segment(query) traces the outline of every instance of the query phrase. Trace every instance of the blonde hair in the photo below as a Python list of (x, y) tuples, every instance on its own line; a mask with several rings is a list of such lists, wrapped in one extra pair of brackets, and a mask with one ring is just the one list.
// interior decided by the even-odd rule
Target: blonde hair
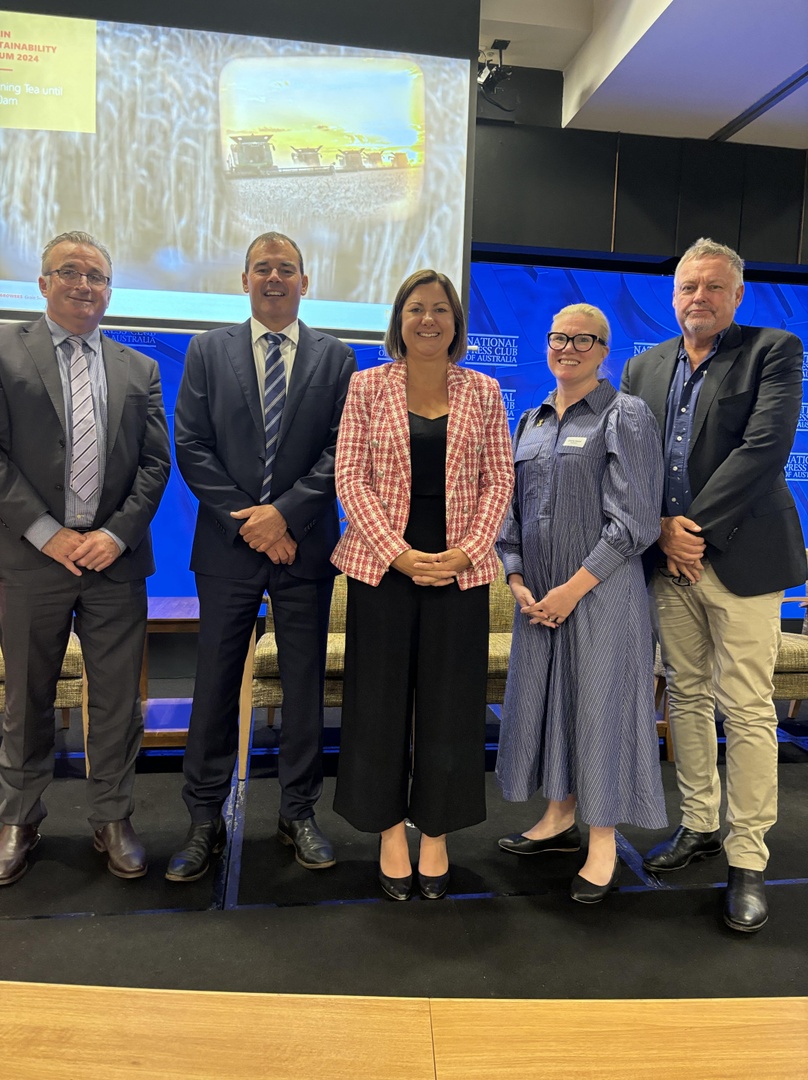
[(600, 337), (606, 342), (608, 348), (611, 332), (607, 317), (600, 309), (593, 305), (583, 302), (567, 305), (553, 316), (553, 323), (558, 319), (564, 316), (579, 315), (592, 319), (598, 324)]

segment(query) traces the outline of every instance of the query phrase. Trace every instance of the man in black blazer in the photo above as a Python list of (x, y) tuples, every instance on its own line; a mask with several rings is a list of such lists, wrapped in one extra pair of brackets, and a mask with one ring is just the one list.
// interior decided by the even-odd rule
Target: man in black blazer
[(795, 335), (778, 330), (736, 325), (733, 316), (743, 296), (743, 262), (732, 249), (703, 238), (685, 252), (675, 271), (673, 304), (682, 335), (629, 360), (623, 373), (622, 390), (644, 398), (657, 418), (664, 439), (665, 495), (652, 585), (670, 698), (670, 714), (683, 821), (672, 837), (650, 851), (642, 864), (653, 873), (675, 871), (698, 859), (719, 855), (722, 847), (719, 825), (720, 784), (716, 766), (715, 705), (725, 717), (728, 833), (723, 845), (730, 866), (723, 918), (731, 928), (751, 933), (760, 929), (768, 918), (763, 875), (769, 854), (764, 839), (777, 814), (777, 745), (772, 676), (780, 638), (780, 608), (785, 588), (801, 584), (806, 578), (805, 546), (795, 505), (784, 476), (802, 400), (802, 343)]
[(105, 248), (86, 232), (69, 232), (52, 239), (43, 252), (39, 288), (46, 301), (46, 316), (33, 323), (0, 327), (0, 627), (6, 670), (6, 707), (0, 751), (0, 884), (10, 884), (26, 873), (28, 853), (39, 840), (38, 826), (47, 813), (41, 798), (54, 772), (54, 696), (73, 618), (81, 641), (89, 688), (88, 797), (95, 849), (108, 855), (108, 869), (118, 877), (139, 877), (147, 872), (145, 852), (131, 824), (135, 763), (144, 727), (137, 695), (147, 618), (146, 576), (155, 571), (149, 529), (169, 477), (170, 455), (158, 368), (153, 360), (100, 334), (99, 325), (110, 301), (111, 259)]
[(298, 863), (311, 870), (334, 865), (333, 848), (317, 826), (313, 810), (322, 788), (322, 741), (325, 650), (334, 573), (330, 556), (339, 537), (334, 480), (334, 458), (338, 427), (351, 375), (357, 369), (353, 351), (335, 338), (312, 330), (296, 318), (308, 285), (299, 248), (289, 237), (272, 231), (255, 238), (248, 250), (241, 285), (250, 298), (252, 317), (245, 323), (205, 333), (191, 341), (175, 409), (175, 437), (178, 467), (200, 504), (191, 558), (200, 602), (200, 626), (196, 680), (184, 764), (186, 783), (182, 794), (191, 815), (191, 827), (181, 850), (172, 857), (165, 877), (173, 881), (193, 881), (202, 876), (227, 839), (221, 811), (229, 791), (237, 752), (239, 691), (244, 663), (264, 592), (270, 595), (277, 644), (283, 702), (278, 771), (282, 794), (277, 839), (294, 847)]

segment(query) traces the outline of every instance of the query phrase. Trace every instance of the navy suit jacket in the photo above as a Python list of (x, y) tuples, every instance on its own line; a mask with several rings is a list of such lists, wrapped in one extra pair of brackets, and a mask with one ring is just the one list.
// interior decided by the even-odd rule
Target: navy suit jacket
[[(740, 596), (758, 595), (799, 585), (806, 580), (805, 547), (797, 511), (783, 471), (792, 446), (802, 400), (802, 342), (793, 334), (774, 329), (731, 324), (706, 370), (694, 417), (688, 465), (693, 502), (685, 515), (700, 525), (707, 545), (706, 555), (723, 585)], [(644, 399), (654, 413), (664, 438), (668, 394), (681, 340), (675, 337), (627, 361), (620, 389)], [(648, 555), (661, 557), (655, 544)]]
[[(0, 568), (37, 569), (53, 563), (24, 538), (25, 531), (47, 511), (60, 523), (65, 521), (66, 425), (63, 390), (51, 334), (43, 317), (33, 323), (0, 327)], [(170, 467), (170, 451), (157, 364), (146, 356), (102, 335), (102, 353), (108, 389), (107, 448), (103, 486), (93, 528), (106, 527), (128, 545), (125, 550), (103, 573), (114, 581), (141, 579), (155, 571), (149, 527), (167, 483)]]
[[(243, 522), (230, 517), (230, 513), (259, 503), (264, 471), (265, 433), (262, 403), (255, 370), (249, 320), (242, 324), (217, 329), (193, 338), (189, 346), (175, 408), (175, 442), (178, 467), (199, 504), (191, 561), (193, 572), (239, 579), (253, 576), (267, 563), (267, 555), (250, 549), (238, 533)], [(298, 547), (294, 562), (286, 568), (292, 574), (309, 580), (337, 573), (329, 559), (339, 537), (334, 478), (334, 460), (338, 427), (351, 376), (356, 369), (354, 351), (334, 337), (312, 330), (302, 322), (277, 444), (270, 501), (283, 516)]]

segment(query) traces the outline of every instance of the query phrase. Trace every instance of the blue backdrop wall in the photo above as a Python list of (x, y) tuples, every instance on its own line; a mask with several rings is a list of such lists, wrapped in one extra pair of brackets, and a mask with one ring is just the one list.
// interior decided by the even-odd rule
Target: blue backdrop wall
[[(542, 401), (552, 387), (545, 360), (545, 335), (556, 311), (567, 304), (584, 300), (604, 310), (612, 327), (612, 345), (605, 372), (616, 385), (628, 357), (678, 333), (671, 302), (672, 278), (661, 275), (476, 262), (472, 264), (469, 308), (470, 350), (467, 362), (499, 380), (512, 428), (524, 410)], [(148, 582), (151, 595), (191, 595), (196, 590), (188, 566), (195, 513), (195, 501), (175, 468), (154, 525), (157, 572)], [(808, 350), (808, 285), (750, 282), (737, 315), (739, 323), (787, 328), (802, 338)], [(189, 334), (112, 330), (111, 335), (154, 357), (160, 365), (170, 430), (173, 438), (173, 411)], [(804, 407), (787, 472), (808, 540), (808, 400)], [(369, 367), (386, 359), (378, 345), (356, 346), (359, 368)], [(784, 617), (797, 617), (800, 613), (792, 600), (783, 610)], [(803, 369), (804, 380), (808, 381), (808, 354), (806, 350)]]

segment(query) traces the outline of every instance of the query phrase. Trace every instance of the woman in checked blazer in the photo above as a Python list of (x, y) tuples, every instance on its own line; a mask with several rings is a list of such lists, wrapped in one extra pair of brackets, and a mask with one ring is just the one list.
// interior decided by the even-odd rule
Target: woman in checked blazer
[(359, 830), (380, 833), (380, 884), (390, 898), (404, 901), (411, 895), (413, 879), (405, 823), (409, 819), (421, 832), (418, 873), (421, 895), (434, 900), (445, 894), (450, 876), (445, 833), (484, 821), (484, 727), (488, 642), (488, 584), (498, 573), (494, 545), (513, 491), (513, 467), (507, 421), (499, 385), (486, 375), (458, 367), (467, 343), (465, 318), (454, 286), (443, 274), (424, 269), (408, 277), (397, 293), (384, 345), (393, 362), (354, 374), (342, 418), (336, 453), (336, 487), (349, 524), (331, 559), (349, 578), (341, 750), (334, 808)]

